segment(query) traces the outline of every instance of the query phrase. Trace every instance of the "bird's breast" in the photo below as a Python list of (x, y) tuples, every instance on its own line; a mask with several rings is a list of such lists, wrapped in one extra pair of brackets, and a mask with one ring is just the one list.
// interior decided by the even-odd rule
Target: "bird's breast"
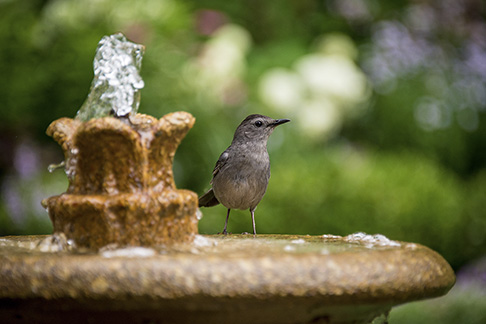
[(230, 161), (223, 167), (213, 179), (213, 190), (216, 197), (225, 207), (235, 209), (245, 209), (254, 208), (260, 201), (265, 193), (268, 183), (270, 175), (270, 167), (267, 150), (262, 153), (256, 152), (247, 152), (232, 157)]

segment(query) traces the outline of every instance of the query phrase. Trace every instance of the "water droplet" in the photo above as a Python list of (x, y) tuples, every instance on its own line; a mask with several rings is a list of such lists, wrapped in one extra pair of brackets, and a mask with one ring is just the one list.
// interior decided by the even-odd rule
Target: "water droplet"
[(65, 161), (60, 162), (62, 163), (56, 164), (50, 164), (48, 167), (48, 171), (51, 173), (55, 171), (57, 169), (61, 168), (65, 166)]

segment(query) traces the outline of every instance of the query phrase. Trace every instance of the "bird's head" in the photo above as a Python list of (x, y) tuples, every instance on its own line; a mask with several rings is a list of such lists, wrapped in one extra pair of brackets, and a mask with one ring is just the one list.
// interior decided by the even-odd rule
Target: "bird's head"
[(262, 141), (266, 141), (275, 128), (277, 126), (286, 123), (290, 121), (289, 119), (273, 119), (269, 117), (262, 115), (256, 114), (252, 114), (245, 118), (241, 123), (236, 130), (233, 141), (239, 138), (252, 140), (256, 141), (260, 140)]

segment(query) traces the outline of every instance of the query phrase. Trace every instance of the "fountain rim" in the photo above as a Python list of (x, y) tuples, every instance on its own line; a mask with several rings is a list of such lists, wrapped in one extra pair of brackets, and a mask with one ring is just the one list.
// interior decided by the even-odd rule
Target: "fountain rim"
[[(160, 300), (182, 300), (204, 296), (215, 299), (236, 298), (257, 298), (261, 300), (276, 298), (313, 298), (337, 304), (363, 304), (387, 302), (392, 305), (445, 295), (455, 283), (455, 275), (448, 263), (436, 252), (419, 244), (408, 247), (401, 247), (382, 247), (375, 249), (325, 254), (313, 253), (288, 253), (260, 254), (253, 252), (231, 256), (191, 252), (159, 254), (147, 257), (126, 258), (122, 257), (103, 257), (99, 254), (74, 254), (56, 253), (7, 255), (0, 253), (0, 278), (7, 278), (8, 273), (12, 279), (0, 281), (0, 298), (58, 298), (115, 299), (121, 296), (144, 297)], [(229, 235), (230, 239), (251, 242), (249, 236)], [(226, 238), (209, 234), (201, 237), (216, 239), (223, 246)], [(310, 238), (306, 236), (271, 236), (289, 240)], [(258, 235), (257, 240), (268, 236)]]

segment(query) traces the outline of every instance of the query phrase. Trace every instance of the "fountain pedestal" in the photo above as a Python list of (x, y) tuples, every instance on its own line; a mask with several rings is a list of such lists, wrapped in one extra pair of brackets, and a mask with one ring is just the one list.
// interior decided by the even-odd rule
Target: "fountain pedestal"
[(62, 118), (53, 122), (46, 132), (62, 146), (65, 157), (65, 166), (69, 181), (69, 186), (66, 193), (46, 199), (43, 203), (49, 213), (55, 233), (62, 233), (78, 247), (94, 249), (98, 249), (109, 244), (115, 244), (119, 246), (148, 246), (186, 242), (191, 242), (197, 232), (197, 196), (194, 192), (176, 189), (172, 172), (173, 157), (180, 142), (193, 125), (195, 120), (188, 112), (177, 112), (166, 115), (159, 120), (148, 115), (138, 114), (126, 119), (107, 117), (81, 122), (76, 119)]
[(138, 323), (368, 323), (387, 312), (395, 305), (445, 294), (454, 285), (455, 277), (451, 268), (440, 255), (421, 245), (404, 243), (384, 244), (338, 237), (314, 236), (260, 235), (199, 236), (194, 243), (174, 246), (170, 249), (127, 248), (120, 250), (103, 250), (98, 253), (41, 252), (43, 246), (34, 248), (43, 237), (0, 237), (0, 322), (7, 323), (58, 323), (65, 322), (76, 323), (116, 321)]

